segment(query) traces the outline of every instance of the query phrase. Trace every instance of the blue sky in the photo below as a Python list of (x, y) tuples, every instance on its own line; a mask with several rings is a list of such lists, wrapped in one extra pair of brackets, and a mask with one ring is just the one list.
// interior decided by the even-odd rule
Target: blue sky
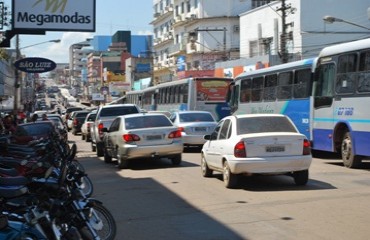
[[(50, 40), (61, 39), (61, 43), (47, 43), (36, 46), (23, 49), (20, 51), (28, 57), (41, 57), (48, 58), (57, 63), (67, 63), (69, 58), (68, 53), (68, 49), (71, 44), (83, 41), (87, 38), (96, 35), (112, 35), (119, 30), (130, 30), (135, 35), (152, 34), (152, 25), (150, 25), (153, 15), (153, 0), (96, 0), (96, 32), (49, 32), (45, 35), (20, 35), (20, 48), (39, 43)], [(4, 5), (11, 6), (11, 0), (6, 0)], [(15, 48), (15, 42), (13, 37), (11, 48)]]

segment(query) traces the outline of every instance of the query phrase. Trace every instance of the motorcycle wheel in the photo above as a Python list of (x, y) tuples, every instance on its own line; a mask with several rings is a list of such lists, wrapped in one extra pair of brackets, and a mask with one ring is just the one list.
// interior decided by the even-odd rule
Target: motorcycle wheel
[(92, 181), (91, 180), (88, 176), (83, 176), (85, 177), (82, 177), (80, 186), (82, 191), (86, 197), (91, 197), (93, 193), (94, 190)]
[[(116, 223), (112, 215), (107, 208), (104, 207), (101, 203), (97, 202), (95, 202), (93, 208), (92, 206), (93, 214), (88, 214), (90, 215), (86, 217), (89, 219), (89, 223), (95, 231), (101, 240), (114, 240), (116, 235), (117, 227), (116, 228)], [(88, 227), (83, 227), (85, 228), (80, 229), (80, 231), (82, 238), (87, 240), (93, 239), (91, 234), (87, 228)]]

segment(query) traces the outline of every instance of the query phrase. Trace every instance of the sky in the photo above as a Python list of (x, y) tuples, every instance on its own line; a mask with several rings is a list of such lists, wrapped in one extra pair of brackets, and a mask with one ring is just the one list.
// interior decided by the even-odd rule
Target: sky
[[(27, 57), (40, 57), (47, 58), (57, 63), (69, 63), (69, 45), (83, 41), (90, 37), (97, 35), (112, 35), (119, 30), (130, 30), (132, 35), (142, 35), (153, 34), (152, 26), (150, 23), (153, 19), (153, 0), (96, 0), (96, 32), (58, 32), (50, 31), (46, 32), (46, 35), (19, 35), (21, 53)], [(31, 47), (26, 47), (31, 45), (40, 43), (51, 40), (55, 40), (60, 39), (61, 43), (45, 43)], [(11, 7), (11, 0), (4, 1), (5, 6)], [(13, 37), (11, 44), (11, 48), (15, 48), (15, 37)]]

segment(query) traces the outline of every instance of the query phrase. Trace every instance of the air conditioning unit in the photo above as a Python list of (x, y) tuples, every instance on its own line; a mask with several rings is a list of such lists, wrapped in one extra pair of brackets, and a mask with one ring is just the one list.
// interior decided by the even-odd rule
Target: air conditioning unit
[(178, 22), (182, 21), (182, 17), (180, 15), (176, 17), (176, 22)]
[(196, 19), (197, 17), (197, 15), (195, 14), (191, 14), (190, 18), (192, 19)]
[(233, 28), (233, 32), (236, 33), (240, 31), (240, 26), (238, 25), (234, 25)]
[(157, 13), (154, 13), (154, 18), (156, 18), (160, 16), (161, 14), (159, 12), (155, 12)]

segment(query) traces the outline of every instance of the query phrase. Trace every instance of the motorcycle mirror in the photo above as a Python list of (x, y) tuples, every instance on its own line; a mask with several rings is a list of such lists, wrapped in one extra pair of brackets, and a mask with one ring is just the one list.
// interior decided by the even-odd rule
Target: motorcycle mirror
[(44, 177), (47, 178), (51, 175), (54, 169), (54, 167), (52, 166), (50, 167), (49, 167), (47, 171), (45, 173)]

